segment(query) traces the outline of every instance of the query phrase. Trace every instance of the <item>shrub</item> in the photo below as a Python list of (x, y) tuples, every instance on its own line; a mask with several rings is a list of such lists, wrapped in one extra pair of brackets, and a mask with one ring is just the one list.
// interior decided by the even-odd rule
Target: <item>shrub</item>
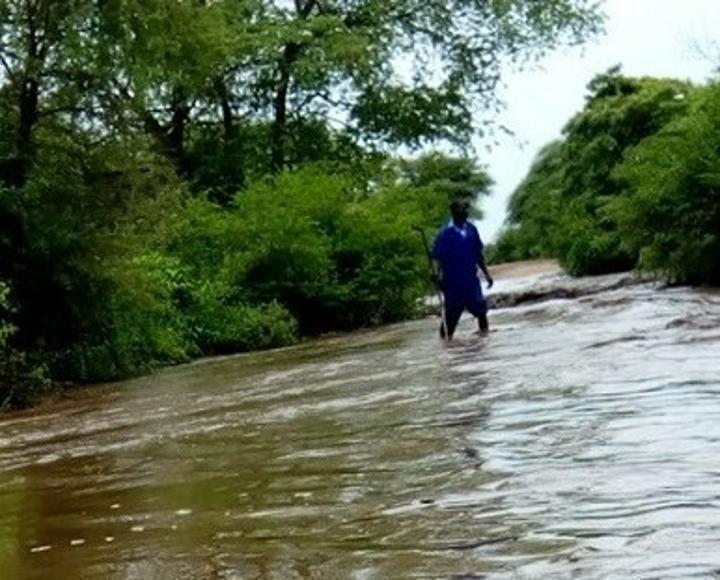
[(0, 280), (0, 411), (9, 407), (16, 407), (25, 405), (38, 395), (46, 390), (49, 385), (45, 368), (40, 365), (29, 365), (25, 355), (12, 348), (10, 341), (16, 330), (10, 319), (13, 310), (10, 300), (10, 289), (6, 283)]
[(218, 301), (206, 301), (197, 313), (194, 328), (198, 345), (204, 354), (221, 354), (265, 349), (284, 346), (294, 343), (297, 339), (297, 323), (286, 309), (276, 302), (259, 306), (235, 305), (226, 305)]
[(707, 283), (720, 284), (720, 136), (716, 130), (720, 120), (720, 86), (716, 84), (702, 89), (690, 96), (691, 105), (686, 115), (669, 124), (666, 128), (628, 152), (625, 161), (616, 171), (616, 177), (626, 183), (629, 192), (616, 200), (611, 207), (627, 246), (640, 255), (640, 268), (658, 272), (675, 282)]

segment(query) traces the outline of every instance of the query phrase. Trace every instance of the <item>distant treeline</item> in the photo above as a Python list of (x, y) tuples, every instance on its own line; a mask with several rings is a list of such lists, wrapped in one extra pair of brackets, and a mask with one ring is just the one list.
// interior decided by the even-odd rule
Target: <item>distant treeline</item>
[[(561, 44), (576, 43), (598, 30), (602, 17), (588, 0), (510, 0), (506, 2), (334, 0), (37, 0), (0, 3), (0, 408), (21, 404), (52, 382), (109, 380), (196, 356), (286, 345), (305, 335), (399, 320), (413, 314), (427, 278), (422, 245), (412, 226), (433, 230), (442, 221), (449, 196), (475, 197), (486, 191), (490, 180), (476, 162), (462, 154), (492, 107), (502, 59), (522, 60)], [(437, 142), (454, 145), (457, 157), (428, 154), (407, 162), (392, 152), (426, 149)]]
[(637, 268), (656, 274), (672, 282), (720, 284), (720, 104), (720, 86), (714, 83), (698, 87), (678, 80), (626, 77), (616, 67), (591, 81), (586, 107), (566, 125), (562, 140), (547, 145), (537, 157), (532, 168), (509, 202), (508, 224), (492, 250), (492, 260), (496, 262), (554, 256), (573, 275), (598, 274)]

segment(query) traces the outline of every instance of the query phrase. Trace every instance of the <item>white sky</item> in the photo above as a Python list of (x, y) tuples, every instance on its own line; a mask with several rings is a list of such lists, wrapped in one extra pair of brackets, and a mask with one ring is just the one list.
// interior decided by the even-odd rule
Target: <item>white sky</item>
[(486, 165), (496, 184), (491, 196), (481, 201), (486, 218), (479, 224), (482, 237), (490, 242), (495, 238), (505, 219), (505, 208), (509, 196), (525, 176), (535, 155), (542, 146), (559, 136), (562, 128), (572, 115), (583, 108), (587, 83), (597, 74), (616, 64), (621, 64), (623, 73), (632, 75), (673, 77), (701, 82), (708, 79), (720, 63), (720, 57), (714, 65), (712, 59), (702, 56), (697, 46), (708, 48), (720, 42), (720, 0), (605, 0), (605, 10), (608, 16), (605, 35), (581, 48), (555, 52), (541, 62), (540, 69), (511, 73), (505, 76), (505, 88), (499, 93), (507, 108), (498, 120), (514, 131), (515, 139), (505, 138), (488, 153), (479, 145), (480, 162)]

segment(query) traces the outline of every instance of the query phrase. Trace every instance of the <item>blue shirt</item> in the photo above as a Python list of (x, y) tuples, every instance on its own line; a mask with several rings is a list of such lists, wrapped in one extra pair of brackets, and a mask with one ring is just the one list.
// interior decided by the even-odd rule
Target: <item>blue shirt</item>
[(484, 247), (476, 227), (468, 222), (459, 227), (451, 221), (438, 233), (433, 246), (432, 257), (440, 263), (443, 275), (443, 289), (447, 292), (474, 292), (479, 288), (480, 284), (477, 273), (478, 264), (481, 260), (483, 248)]

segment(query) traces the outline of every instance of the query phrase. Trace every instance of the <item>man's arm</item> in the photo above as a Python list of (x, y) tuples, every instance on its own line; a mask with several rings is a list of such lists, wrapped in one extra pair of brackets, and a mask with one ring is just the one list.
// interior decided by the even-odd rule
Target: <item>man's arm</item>
[(488, 289), (492, 288), (494, 284), (494, 280), (487, 268), (482, 252), (480, 252), (478, 262), (478, 266), (483, 273), (487, 281)]
[(483, 273), (487, 281), (488, 289), (492, 288), (494, 284), (494, 280), (489, 271), (486, 265), (483, 250), (484, 246), (478, 235), (479, 247), (477, 257), (477, 264), (480, 269)]

